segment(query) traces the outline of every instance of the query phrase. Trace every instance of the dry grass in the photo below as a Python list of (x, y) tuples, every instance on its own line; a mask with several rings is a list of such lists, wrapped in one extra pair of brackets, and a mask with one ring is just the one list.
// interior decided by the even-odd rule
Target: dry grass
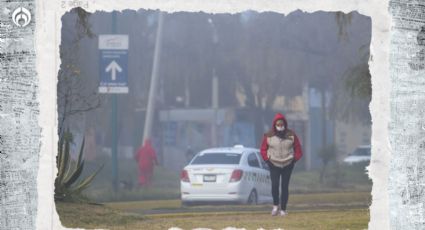
[[(222, 229), (228, 227), (232, 227), (250, 229), (257, 229), (261, 228), (268, 229), (318, 229), (366, 229), (369, 218), (369, 214), (367, 210), (342, 210), (338, 211), (323, 211), (301, 212), (294, 212), (285, 217), (273, 217), (266, 213), (245, 213), (237, 214), (226, 213), (223, 215), (219, 213), (215, 214), (209, 214), (189, 216), (182, 215), (178, 216), (162, 216), (153, 218), (151, 217), (144, 222), (140, 223), (139, 229), (167, 229), (173, 227), (179, 227), (183, 229), (191, 229), (201, 227), (215, 229)], [(143, 225), (149, 223), (151, 225)]]
[[(329, 206), (329, 204), (339, 207), (350, 206), (353, 204), (360, 204), (367, 207), (370, 203), (371, 197), (370, 193), (366, 192), (341, 192), (339, 193), (329, 193), (307, 194), (291, 194), (289, 198), (288, 206), (291, 210), (291, 208), (296, 208), (305, 207), (310, 208), (318, 206)], [(128, 211), (137, 210), (141, 211), (145, 210), (160, 209), (175, 209), (181, 207), (181, 200), (150, 200), (148, 201), (120, 202), (116, 202), (104, 203), (109, 207), (116, 209), (124, 210)], [(265, 206), (271, 206), (269, 205), (258, 205), (259, 210)], [(196, 210), (197, 207), (191, 207), (190, 209)], [(225, 207), (232, 207), (230, 204)], [(239, 205), (234, 207), (240, 207)]]
[[(270, 205), (263, 205), (255, 206), (255, 211), (240, 211), (254, 206), (219, 206), (209, 207), (213, 212), (206, 213), (198, 211), (203, 207), (190, 207), (185, 209), (186, 213), (167, 214), (145, 215), (137, 214), (147, 210), (162, 209), (171, 210), (181, 208), (180, 200), (167, 200), (108, 203), (104, 205), (97, 205), (66, 203), (57, 203), (57, 209), (62, 222), (67, 227), (122, 229), (147, 229), (151, 230), (162, 229), (168, 229), (172, 227), (178, 227), (184, 229), (190, 229), (203, 227), (213, 229), (222, 229), (228, 227), (233, 227), (249, 229), (279, 229), (365, 229), (369, 220), (369, 211), (365, 209), (349, 209), (359, 203), (366, 208), (370, 200), (370, 193), (362, 192), (352, 192), (348, 193), (295, 194), (290, 195), (288, 207), (291, 213), (286, 217), (270, 217), (269, 212)], [(302, 209), (315, 209), (325, 207), (329, 204), (338, 204), (329, 210), (302, 211)], [(137, 211), (130, 215), (131, 211)], [(228, 210), (223, 212), (224, 207)]]
[(62, 224), (67, 227), (76, 227), (91, 228), (113, 226), (125, 226), (129, 224), (133, 224), (137, 222), (142, 221), (145, 219), (143, 216), (134, 214), (126, 213), (122, 211), (106, 207), (102, 205), (94, 205), (82, 203), (76, 203), (56, 202), (56, 208), (58, 213)]
[(168, 229), (173, 227), (177, 227), (183, 229), (206, 228), (213, 229), (223, 229), (227, 227), (232, 227), (250, 229), (257, 229), (261, 228), (268, 229), (328, 229), (366, 229), (369, 218), (369, 214), (368, 210), (344, 210), (330, 211), (292, 212), (286, 217), (271, 217), (268, 212), (210, 213), (200, 213), (178, 214), (154, 215), (143, 217), (139, 215), (130, 215), (123, 213), (101, 206), (74, 204), (63, 205), (59, 203), (58, 210), (61, 215), (61, 220), (64, 226), (69, 227), (77, 227), (89, 229), (95, 228), (120, 229), (147, 229), (151, 230)]

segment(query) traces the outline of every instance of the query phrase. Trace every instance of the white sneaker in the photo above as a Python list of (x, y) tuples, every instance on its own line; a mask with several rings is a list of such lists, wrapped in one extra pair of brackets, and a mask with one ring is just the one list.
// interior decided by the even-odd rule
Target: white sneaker
[(278, 206), (273, 206), (273, 208), (271, 214), (273, 216), (277, 216), (278, 214), (278, 210), (279, 212)]
[(280, 209), (279, 215), (282, 216), (286, 216), (287, 214), (285, 211), (281, 210)]

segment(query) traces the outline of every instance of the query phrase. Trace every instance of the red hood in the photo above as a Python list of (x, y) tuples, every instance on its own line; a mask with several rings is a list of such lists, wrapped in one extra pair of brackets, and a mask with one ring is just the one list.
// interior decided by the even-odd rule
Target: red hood
[(283, 114), (279, 113), (277, 113), (274, 118), (273, 120), (273, 124), (272, 125), (274, 131), (275, 129), (275, 125), (277, 120), (283, 120), (284, 124), (285, 130), (287, 129), (287, 121)]

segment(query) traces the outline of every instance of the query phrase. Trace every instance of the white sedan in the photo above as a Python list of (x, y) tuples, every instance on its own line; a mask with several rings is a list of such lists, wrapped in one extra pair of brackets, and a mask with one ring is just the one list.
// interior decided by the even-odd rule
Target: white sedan
[(204, 150), (198, 153), (182, 171), (180, 176), (181, 194), (181, 199), (183, 204), (189, 204), (195, 202), (231, 202), (252, 204), (272, 202), (270, 174), (268, 167), (261, 157), (258, 149), (242, 147), (240, 144), (230, 148), (213, 148)]
[(371, 146), (369, 145), (365, 145), (361, 146), (358, 146), (353, 153), (349, 154), (350, 155), (343, 160), (345, 164), (351, 165), (363, 162), (369, 162), (371, 158)]

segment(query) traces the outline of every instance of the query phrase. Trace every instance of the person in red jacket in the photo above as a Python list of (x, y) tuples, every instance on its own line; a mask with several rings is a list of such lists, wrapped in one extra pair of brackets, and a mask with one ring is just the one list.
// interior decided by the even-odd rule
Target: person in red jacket
[(154, 168), (154, 164), (158, 166), (158, 163), (156, 153), (149, 139), (146, 139), (144, 144), (143, 146), (139, 148), (137, 153), (136, 158), (138, 162), (139, 170), (139, 185), (142, 186), (149, 186), (151, 183)]
[[(294, 131), (288, 129), (286, 118), (281, 113), (277, 113), (274, 117), (272, 127), (268, 132), (264, 134), (261, 145), (260, 150), (263, 159), (268, 165), (270, 169), (270, 174), (272, 185), (273, 208), (271, 214), (274, 216), (279, 215), (284, 216), (287, 214), (286, 210), (289, 193), (288, 188), (290, 178), (295, 162), (299, 160), (302, 156), (301, 144), (297, 136)], [(281, 193), (280, 200), (280, 211), (279, 208), (279, 184), (280, 180)]]

